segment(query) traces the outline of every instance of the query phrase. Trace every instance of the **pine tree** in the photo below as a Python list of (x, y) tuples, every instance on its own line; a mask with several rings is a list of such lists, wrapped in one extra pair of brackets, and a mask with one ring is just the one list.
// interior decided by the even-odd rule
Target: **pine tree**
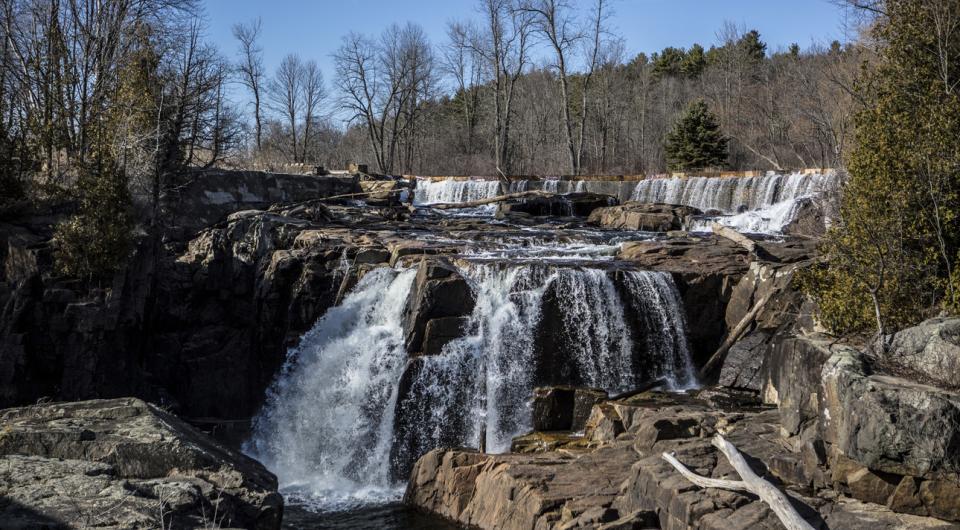
[(877, 64), (857, 88), (865, 103), (855, 120), (857, 145), (848, 162), (849, 178), (843, 192), (840, 218), (827, 235), (821, 249), (829, 266), (808, 275), (807, 286), (819, 303), (822, 321), (839, 333), (876, 330), (881, 336), (947, 309), (955, 311), (958, 306), (958, 251), (960, 247), (960, 84), (946, 73), (960, 71), (960, 27), (944, 35), (931, 31), (939, 18), (960, 16), (960, 3), (955, 0), (886, 0), (883, 18), (877, 22), (874, 36), (881, 45)]
[(719, 168), (725, 166), (728, 158), (728, 140), (722, 134), (716, 117), (712, 114), (704, 101), (698, 100), (690, 104), (684, 114), (667, 136), (665, 149), (669, 167), (673, 170), (688, 170), (710, 168)]

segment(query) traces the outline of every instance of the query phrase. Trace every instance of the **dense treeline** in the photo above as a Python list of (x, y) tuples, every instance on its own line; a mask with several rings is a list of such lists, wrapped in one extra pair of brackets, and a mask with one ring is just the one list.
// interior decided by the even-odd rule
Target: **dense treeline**
[(0, 0), (0, 158), (4, 165), (3, 190), (10, 196), (26, 185), (34, 190), (72, 189), (92, 152), (110, 159), (129, 180), (133, 199), (153, 207), (181, 168), (225, 163), (275, 165), (292, 162), (340, 167), (351, 161), (366, 162), (383, 173), (655, 173), (667, 169), (666, 137), (690, 103), (702, 100), (720, 127), (730, 155), (718, 165), (734, 169), (837, 166), (848, 143), (855, 100), (851, 90), (856, 71), (866, 55), (859, 45), (768, 50), (759, 33), (725, 25), (709, 49), (699, 44), (631, 56), (610, 27), (610, 0), (598, 0), (587, 7), (559, 0), (480, 0), (473, 19), (449, 24), (446, 40), (431, 43), (417, 24), (393, 25), (375, 34), (347, 33), (334, 56), (336, 82), (328, 86), (317, 62), (291, 53), (271, 72), (263, 64), (260, 21), (235, 25), (236, 49), (220, 50), (206, 42), (199, 0), (119, 0), (108, 2), (69, 0)]
[(868, 52), (860, 45), (801, 48), (795, 44), (785, 50), (768, 50), (759, 33), (727, 25), (718, 32), (718, 42), (707, 50), (699, 44), (629, 57), (622, 40), (611, 34), (607, 22), (613, 11), (608, 1), (598, 0), (584, 13), (562, 0), (481, 0), (476, 19), (450, 25), (447, 40), (431, 48), (417, 26), (390, 27), (376, 38), (348, 35), (337, 55), (338, 92), (346, 96), (341, 101), (353, 119), (336, 149), (325, 157), (334, 165), (348, 159), (371, 160), (381, 172), (442, 174), (631, 173), (661, 172), (669, 167), (665, 149), (667, 135), (691, 101), (705, 100), (729, 141), (729, 157), (720, 165), (734, 169), (778, 169), (839, 166), (850, 139), (855, 103), (853, 81)]

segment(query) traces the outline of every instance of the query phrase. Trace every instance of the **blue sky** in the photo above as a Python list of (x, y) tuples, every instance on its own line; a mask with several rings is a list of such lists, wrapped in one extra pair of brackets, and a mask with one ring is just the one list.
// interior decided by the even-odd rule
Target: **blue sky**
[[(422, 0), (418, 1), (384, 0), (206, 0), (209, 37), (231, 58), (235, 56), (236, 45), (231, 35), (231, 25), (260, 17), (264, 23), (262, 40), (267, 68), (270, 73), (285, 54), (295, 52), (306, 58), (313, 58), (320, 64), (328, 81), (333, 77), (331, 54), (338, 47), (341, 36), (352, 30), (376, 34), (392, 23), (416, 22), (423, 26), (433, 44), (444, 42), (447, 21), (476, 17), (476, 0)], [(827, 43), (835, 39), (845, 41), (843, 11), (828, 0), (613, 0), (614, 16), (610, 22), (613, 30), (624, 38), (628, 57), (642, 51), (648, 53), (669, 46), (686, 47), (696, 41), (708, 46), (715, 42), (717, 31), (726, 20), (759, 31), (770, 49), (786, 48), (793, 41), (805, 48), (813, 43)], [(573, 0), (587, 10), (591, 2), (587, 0)]]

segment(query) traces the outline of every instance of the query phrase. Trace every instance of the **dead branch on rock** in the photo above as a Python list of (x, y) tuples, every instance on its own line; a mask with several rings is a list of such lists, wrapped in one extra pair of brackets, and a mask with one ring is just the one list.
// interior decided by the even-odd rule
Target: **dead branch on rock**
[(712, 443), (727, 459), (743, 480), (739, 481), (716, 479), (703, 477), (694, 473), (681, 463), (671, 454), (663, 453), (662, 458), (673, 466), (686, 478), (699, 487), (723, 489), (738, 491), (746, 491), (756, 495), (772, 509), (787, 530), (813, 530), (812, 526), (801, 517), (788, 498), (781, 490), (755, 473), (735, 446), (718, 434), (713, 438)]
[(610, 397), (607, 401), (616, 401), (626, 399), (661, 386), (666, 385), (668, 381), (664, 378), (660, 378), (652, 381), (649, 381), (632, 390)]
[[(730, 332), (722, 344), (701, 369), (697, 375), (702, 379), (707, 378), (720, 363), (724, 360), (726, 355), (729, 350), (741, 337), (755, 320), (758, 315), (769, 301), (771, 299), (782, 291), (784, 287), (771, 289), (766, 295), (761, 297), (741, 320)], [(777, 272), (778, 275), (788, 274), (793, 272), (799, 268), (801, 264), (796, 264), (786, 267), (784, 267)]]
[(732, 241), (745, 249), (752, 254), (756, 253), (757, 247), (756, 243), (746, 236), (729, 227), (723, 225), (714, 221), (711, 225), (711, 230), (716, 234)]
[(537, 190), (531, 190), (522, 192), (510, 193), (489, 198), (471, 201), (455, 203), (440, 203), (427, 206), (435, 209), (447, 209), (470, 208), (504, 201), (513, 199), (535, 197), (552, 197), (559, 194)]
[(778, 291), (772, 290), (758, 300), (750, 310), (733, 329), (718, 349), (701, 369), (698, 375), (702, 379), (707, 378), (712, 372), (725, 358), (728, 351), (741, 337), (753, 322), (766, 304)]

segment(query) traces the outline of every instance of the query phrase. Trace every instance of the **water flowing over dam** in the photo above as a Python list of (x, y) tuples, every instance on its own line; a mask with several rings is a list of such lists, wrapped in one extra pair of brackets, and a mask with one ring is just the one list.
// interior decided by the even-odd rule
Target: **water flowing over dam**
[(287, 364), (273, 386), (246, 450), (275, 471), (288, 495), (301, 496), (327, 508), (396, 498), (398, 479), (405, 479), (414, 461), (430, 449), (441, 446), (484, 446), (490, 452), (508, 451), (512, 437), (531, 430), (530, 396), (535, 386), (572, 383), (621, 393), (653, 378), (666, 377), (674, 389), (695, 385), (681, 301), (671, 276), (662, 272), (609, 270), (546, 264), (479, 263), (463, 262), (458, 269), (473, 291), (477, 301), (460, 338), (447, 343), (440, 354), (409, 357), (403, 344), (402, 312), (415, 280), (416, 270), (380, 268), (367, 273), (340, 305), (330, 310), (289, 354)]
[[(710, 224), (716, 221), (745, 232), (764, 233), (776, 233), (796, 217), (798, 207), (804, 199), (814, 198), (834, 188), (838, 181), (838, 175), (832, 171), (781, 174), (777, 173), (744, 177), (695, 177), (652, 178), (636, 181), (546, 178), (542, 180), (512, 180), (508, 192), (514, 192), (538, 189), (552, 193), (564, 194), (589, 192), (610, 195), (617, 198), (621, 203), (629, 201), (683, 205), (695, 207), (708, 214), (689, 228), (694, 231), (709, 231)], [(440, 180), (418, 178), (414, 202), (419, 205), (473, 201), (495, 197), (499, 192), (499, 181), (492, 180), (447, 178)], [(495, 210), (495, 206), (489, 204), (480, 211), (491, 213)]]

